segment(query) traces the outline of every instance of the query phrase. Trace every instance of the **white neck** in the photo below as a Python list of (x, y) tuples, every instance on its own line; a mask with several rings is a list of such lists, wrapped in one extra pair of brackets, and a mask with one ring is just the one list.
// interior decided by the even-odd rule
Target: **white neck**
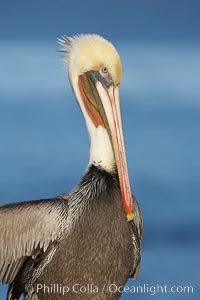
[(90, 137), (90, 147), (89, 158), (88, 167), (92, 164), (105, 170), (109, 172), (113, 171), (115, 163), (114, 155), (112, 147), (109, 136), (107, 132), (106, 128), (100, 125), (96, 128), (92, 123), (93, 126), (90, 125), (86, 127), (88, 127), (88, 129)]

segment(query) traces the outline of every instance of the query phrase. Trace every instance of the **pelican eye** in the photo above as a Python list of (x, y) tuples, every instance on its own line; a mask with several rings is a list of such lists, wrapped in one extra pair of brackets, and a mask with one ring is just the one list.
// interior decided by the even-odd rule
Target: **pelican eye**
[(107, 78), (111, 78), (111, 76), (107, 67), (105, 66), (104, 66), (99, 69), (99, 73), (100, 73), (102, 77)]
[(114, 83), (113, 82), (113, 81), (110, 73), (107, 67), (104, 66), (100, 68), (98, 74), (99, 72), (100, 77), (99, 80), (105, 84), (103, 85), (107, 87), (109, 86)]
[(102, 73), (105, 73), (103, 74), (108, 73), (108, 68), (106, 67), (102, 67), (101, 69)]

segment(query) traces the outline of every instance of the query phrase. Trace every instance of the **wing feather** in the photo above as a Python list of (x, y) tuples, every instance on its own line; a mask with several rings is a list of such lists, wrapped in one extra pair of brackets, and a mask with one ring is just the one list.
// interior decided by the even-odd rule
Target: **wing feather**
[(141, 254), (140, 255), (141, 250), (141, 246), (142, 228), (142, 217), (140, 208), (138, 203), (135, 197), (132, 194), (133, 200), (133, 209), (134, 219), (130, 222), (132, 233), (132, 238), (134, 253), (134, 259), (132, 269), (132, 271), (130, 275), (131, 278), (136, 278), (138, 275), (140, 266)]
[(44, 253), (51, 244), (59, 239), (62, 233), (63, 223), (63, 213), (61, 214), (65, 208), (67, 213), (68, 204), (66, 200), (67, 198), (67, 194), (51, 199), (16, 203), (0, 206), (0, 280), (4, 283), (11, 283), (14, 279), (27, 257), (33, 257), (37, 255), (38, 249)]

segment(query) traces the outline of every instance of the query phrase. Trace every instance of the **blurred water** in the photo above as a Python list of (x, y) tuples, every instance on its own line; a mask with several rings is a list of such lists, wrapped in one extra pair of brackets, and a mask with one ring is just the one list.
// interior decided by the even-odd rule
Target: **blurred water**
[[(116, 43), (122, 59), (124, 73), (120, 91), (121, 97), (121, 104), (128, 163), (132, 189), (141, 204), (144, 223), (143, 248), (141, 270), (138, 281), (128, 281), (129, 285), (157, 284), (182, 285), (193, 285), (194, 294), (173, 294), (173, 299), (199, 299), (200, 282), (199, 233), (200, 228), (199, 211), (200, 207), (199, 192), (200, 164), (199, 160), (200, 146), (199, 136), (200, 90), (199, 85), (200, 71), (200, 46), (179, 44), (134, 44), (133, 43)], [(74, 100), (55, 44), (50, 42), (45, 44), (39, 43), (32, 44), (14, 43), (0, 45), (0, 138), (0, 203), (49, 197), (71, 189), (77, 183), (87, 164), (88, 146), (87, 134), (82, 116)], [(123, 294), (122, 299), (149, 299), (150, 294), (129, 294)], [(5, 287), (0, 286), (1, 300), (5, 297)], [(158, 298), (169, 299), (168, 295), (158, 294)]]

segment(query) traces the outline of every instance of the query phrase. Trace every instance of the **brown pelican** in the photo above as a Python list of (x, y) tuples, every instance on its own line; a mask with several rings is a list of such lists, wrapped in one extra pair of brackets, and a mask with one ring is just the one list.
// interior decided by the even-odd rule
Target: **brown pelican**
[(141, 234), (141, 216), (139, 206), (131, 193), (127, 168), (120, 113), (118, 88), (122, 73), (120, 58), (116, 50), (110, 42), (97, 35), (80, 35), (72, 38), (64, 37), (58, 41), (62, 46), (63, 57), (65, 62), (73, 92), (81, 109), (89, 132), (90, 144), (89, 161), (84, 176), (70, 194), (63, 194), (52, 199), (46, 199), (8, 204), (0, 206), (0, 280), (9, 285), (7, 296), (7, 300), (14, 300), (23, 295), (25, 300), (87, 299), (100, 300), (118, 299), (121, 293), (121, 289), (129, 277), (137, 277), (140, 260)]

